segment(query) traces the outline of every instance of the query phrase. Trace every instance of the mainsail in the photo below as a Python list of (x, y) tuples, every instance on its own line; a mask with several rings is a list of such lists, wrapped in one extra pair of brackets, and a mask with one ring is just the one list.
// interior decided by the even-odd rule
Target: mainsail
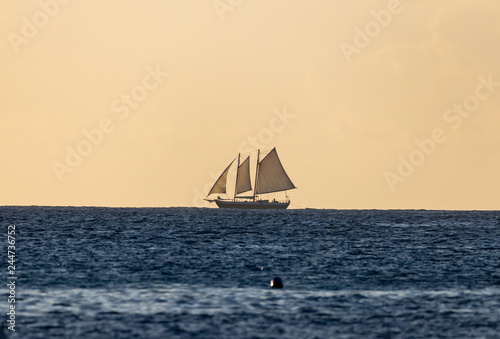
[(285, 171), (280, 161), (275, 148), (270, 153), (261, 160), (258, 166), (258, 172), (255, 193), (258, 194), (263, 194), (282, 191), (296, 188)]
[(220, 193), (225, 194), (226, 192), (226, 187), (227, 177), (229, 170), (235, 159), (233, 159), (233, 160), (227, 167), (216, 182), (208, 194), (207, 197), (212, 194), (215, 194)]
[(236, 186), (236, 194), (238, 194), (252, 190), (250, 175), (250, 156), (248, 156), (244, 162), (239, 166), (238, 170)]

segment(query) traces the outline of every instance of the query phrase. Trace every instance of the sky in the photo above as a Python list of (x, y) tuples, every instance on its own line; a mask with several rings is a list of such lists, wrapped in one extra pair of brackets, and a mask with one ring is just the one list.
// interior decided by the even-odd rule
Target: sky
[(202, 200), (219, 174), (240, 151), (277, 149), (286, 171), (298, 189), (289, 192), (293, 207), (345, 209), (500, 209), (500, 43), (500, 3), (496, 0), (383, 0), (355, 1), (317, 0), (201, 0), (185, 1), (163, 0), (136, 1), (126, 0), (30, 0), (16, 1), (0, 0), (0, 205), (110, 206), (127, 207), (211, 206)]

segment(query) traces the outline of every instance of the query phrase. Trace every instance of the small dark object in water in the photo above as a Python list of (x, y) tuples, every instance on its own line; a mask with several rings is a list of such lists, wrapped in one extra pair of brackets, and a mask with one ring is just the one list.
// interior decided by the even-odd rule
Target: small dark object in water
[(270, 284), (272, 288), (283, 288), (283, 284), (281, 279), (278, 277), (274, 277), (276, 278), (272, 279)]

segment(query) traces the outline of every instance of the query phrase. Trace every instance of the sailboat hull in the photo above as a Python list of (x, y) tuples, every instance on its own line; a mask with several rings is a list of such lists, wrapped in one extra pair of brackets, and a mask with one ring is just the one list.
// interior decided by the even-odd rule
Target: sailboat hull
[(219, 200), (215, 200), (215, 202), (219, 208), (245, 209), (287, 209), (291, 201), (285, 202), (272, 202), (264, 200), (256, 201), (241, 201)]

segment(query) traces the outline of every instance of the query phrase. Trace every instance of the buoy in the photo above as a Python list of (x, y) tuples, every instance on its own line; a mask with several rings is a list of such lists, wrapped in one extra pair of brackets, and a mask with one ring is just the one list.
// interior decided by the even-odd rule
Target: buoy
[(276, 277), (271, 280), (270, 284), (272, 288), (283, 288), (283, 284), (281, 279), (278, 277)]

